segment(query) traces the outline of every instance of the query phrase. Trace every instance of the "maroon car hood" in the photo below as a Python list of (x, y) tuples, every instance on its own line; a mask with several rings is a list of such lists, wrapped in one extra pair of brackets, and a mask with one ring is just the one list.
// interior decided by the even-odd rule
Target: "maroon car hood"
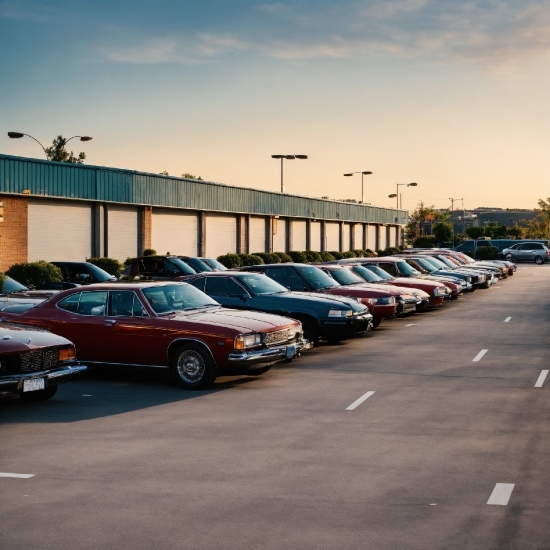
[(0, 323), (0, 354), (9, 354), (23, 352), (45, 347), (72, 345), (70, 341), (62, 337), (46, 331), (34, 330), (27, 327), (18, 326), (5, 323)]
[(389, 281), (389, 284), (398, 283), (404, 284), (411, 287), (417, 287), (422, 289), (422, 286), (427, 286), (433, 288), (435, 287), (446, 286), (442, 283), (426, 279), (422, 279), (403, 277), (396, 277), (393, 281)]

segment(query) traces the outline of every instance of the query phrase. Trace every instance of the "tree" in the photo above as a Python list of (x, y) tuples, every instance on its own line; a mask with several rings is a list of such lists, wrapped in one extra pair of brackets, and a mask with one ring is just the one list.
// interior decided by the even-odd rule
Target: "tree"
[(484, 228), (482, 227), (471, 226), (471, 227), (466, 228), (466, 233), (470, 238), (474, 239), (478, 239), (478, 238), (483, 236), (484, 234)]
[(517, 239), (521, 239), (525, 237), (526, 229), (516, 224), (516, 225), (507, 229), (507, 235), (510, 237)]
[(162, 175), (169, 176), (169, 174), (167, 170), (162, 170), (164, 171), (159, 172), (159, 175)]
[(200, 180), (203, 181), (203, 178), (199, 176), (196, 176), (192, 174), (188, 173), (184, 173), (180, 176), (183, 178), (188, 179)]
[(535, 209), (537, 215), (534, 219), (528, 220), (521, 220), (520, 222), (525, 224), (526, 228), (526, 237), (533, 239), (550, 239), (550, 197), (545, 200), (541, 199), (538, 202), (539, 208)]
[(87, 155), (83, 152), (79, 153), (78, 157), (74, 157), (73, 150), (69, 153), (65, 147), (68, 139), (60, 135), (55, 139), (53, 141), (52, 146), (45, 149), (45, 152), (48, 160), (62, 162), (78, 164), (82, 164)]
[(435, 237), (436, 242), (441, 243), (450, 241), (453, 235), (453, 226), (450, 222), (446, 221), (440, 221), (433, 226), (433, 233)]
[(426, 207), (423, 202), (420, 202), (415, 210), (409, 215), (409, 220), (404, 229), (405, 240), (408, 244), (412, 244), (416, 238), (420, 237), (420, 223), (424, 222), (428, 219), (431, 220), (435, 219), (435, 212), (433, 206)]

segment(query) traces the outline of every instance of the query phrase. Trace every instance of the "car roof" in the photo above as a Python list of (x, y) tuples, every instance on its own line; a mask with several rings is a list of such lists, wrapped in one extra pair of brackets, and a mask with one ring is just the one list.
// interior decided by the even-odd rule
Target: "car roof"
[(183, 281), (172, 280), (170, 281), (138, 281), (103, 283), (96, 283), (89, 285), (73, 288), (62, 292), (69, 293), (72, 291), (78, 291), (85, 292), (93, 290), (129, 290), (145, 288), (168, 286), (182, 284), (188, 284)]

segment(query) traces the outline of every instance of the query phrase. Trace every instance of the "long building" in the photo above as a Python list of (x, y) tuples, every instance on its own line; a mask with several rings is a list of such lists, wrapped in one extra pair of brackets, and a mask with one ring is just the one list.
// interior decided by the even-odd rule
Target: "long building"
[(400, 244), (401, 227), (406, 221), (407, 211), (303, 196), (284, 194), (216, 183), (106, 167), (61, 163), (43, 160), (0, 155), (0, 271), (6, 271), (13, 263), (41, 260), (81, 261), (90, 257), (108, 256), (121, 260), (141, 254), (144, 249), (153, 248), (160, 254), (216, 256), (230, 252), (244, 253), (298, 250), (322, 250), (378, 249)]

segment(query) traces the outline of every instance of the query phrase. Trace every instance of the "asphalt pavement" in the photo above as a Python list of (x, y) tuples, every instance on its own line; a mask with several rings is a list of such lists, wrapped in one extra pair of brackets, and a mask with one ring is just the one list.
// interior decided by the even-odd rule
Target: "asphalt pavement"
[(550, 265), (520, 264), (517, 274), (489, 289), (480, 289), (434, 311), (385, 322), (373, 333), (339, 345), (324, 344), (289, 364), (277, 366), (261, 377), (220, 378), (212, 391), (190, 392), (176, 388), (162, 373), (91, 373), (60, 388), (56, 396), (46, 403), (25, 403), (17, 399), (0, 400), (0, 546), (1, 550), (160, 549), (385, 549), (550, 550), (550, 376), (544, 377), (550, 367)]

